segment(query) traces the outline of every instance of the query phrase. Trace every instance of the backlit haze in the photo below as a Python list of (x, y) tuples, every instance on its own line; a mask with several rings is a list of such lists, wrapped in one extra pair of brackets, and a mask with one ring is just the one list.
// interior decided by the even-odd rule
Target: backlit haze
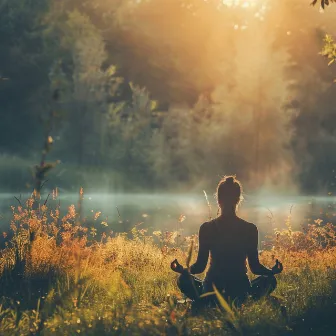
[[(21, 193), (26, 197), (32, 189), (31, 167), (40, 160), (45, 126), (50, 104), (47, 98), (54, 87), (60, 84), (61, 100), (52, 106), (58, 113), (51, 134), (54, 141), (48, 160), (60, 160), (60, 164), (49, 173), (43, 196), (58, 186), (64, 210), (72, 203), (77, 204), (78, 190), (82, 185), (85, 191), (84, 208), (88, 215), (99, 210), (111, 220), (111, 230), (120, 230), (120, 220), (130, 226), (138, 222), (154, 227), (172, 229), (181, 214), (186, 215), (184, 226), (187, 233), (196, 232), (199, 225), (209, 217), (203, 191), (207, 192), (212, 205), (212, 216), (216, 215), (217, 207), (213, 195), (219, 179), (226, 174), (236, 174), (243, 184), (246, 199), (240, 211), (245, 218), (260, 225), (263, 234), (283, 225), (290, 212), (295, 227), (321, 216), (326, 221), (334, 221), (336, 182), (335, 140), (336, 102), (335, 67), (327, 65), (327, 60), (320, 55), (325, 34), (336, 33), (335, 6), (324, 12), (309, 5), (309, 0), (253, 0), (193, 1), (171, 0), (132, 1), (96, 0), (94, 5), (86, 1), (77, 11), (75, 2), (51, 2), (50, 8), (38, 13), (46, 30), (33, 26), (42, 51), (27, 48), (25, 62), (15, 56), (21, 53), (11, 44), (15, 36), (8, 39), (10, 53), (2, 53), (1, 78), (9, 78), (0, 82), (0, 100), (4, 115), (0, 129), (0, 208), (3, 226), (10, 214), (9, 207)], [(23, 65), (18, 71), (12, 63)], [(118, 91), (121, 82), (125, 86)]]

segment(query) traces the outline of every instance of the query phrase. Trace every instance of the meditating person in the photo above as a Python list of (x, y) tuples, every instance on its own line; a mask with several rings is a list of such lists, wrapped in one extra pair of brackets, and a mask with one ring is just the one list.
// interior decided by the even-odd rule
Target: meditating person
[[(171, 269), (181, 274), (178, 280), (178, 285), (181, 291), (192, 300), (199, 301), (199, 295), (213, 291), (213, 284), (227, 300), (235, 301), (239, 305), (250, 295), (255, 299), (268, 295), (276, 288), (276, 282), (275, 275), (282, 272), (283, 268), (282, 264), (277, 260), (274, 266), (270, 269), (262, 265), (259, 260), (258, 249), (258, 230), (255, 225), (237, 217), (237, 209), (242, 199), (242, 184), (233, 176), (227, 176), (220, 181), (217, 188), (217, 200), (220, 210), (220, 215), (215, 219), (201, 225), (199, 232), (199, 248), (197, 260), (189, 269), (190, 273), (175, 259), (171, 264)], [(203, 281), (189, 274), (199, 274), (205, 271), (208, 261), (210, 253), (210, 266)], [(253, 274), (261, 276), (250, 282), (247, 273), (246, 259)], [(208, 296), (204, 301), (209, 302)]]

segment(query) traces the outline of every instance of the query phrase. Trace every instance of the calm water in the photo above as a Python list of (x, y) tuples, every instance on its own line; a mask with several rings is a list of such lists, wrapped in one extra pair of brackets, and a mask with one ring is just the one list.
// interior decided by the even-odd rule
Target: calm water
[[(142, 223), (139, 227), (167, 230), (172, 230), (176, 228), (179, 216), (184, 215), (185, 219), (181, 225), (185, 234), (191, 234), (197, 232), (199, 225), (209, 218), (209, 210), (204, 195), (140, 194), (85, 194), (83, 206), (85, 216), (90, 220), (97, 211), (102, 211), (100, 218), (92, 225), (100, 225), (101, 221), (107, 219), (110, 228), (115, 231), (128, 230), (136, 224)], [(298, 228), (310, 218), (320, 218), (336, 223), (336, 197), (280, 196), (273, 195), (267, 196), (252, 196), (246, 196), (244, 202), (239, 211), (241, 216), (247, 220), (257, 224), (262, 238), (274, 229), (283, 227), (287, 217), (291, 212), (293, 227)], [(0, 230), (7, 230), (11, 212), (10, 206), (19, 204), (12, 194), (0, 194)], [(60, 195), (59, 202), (64, 213), (71, 204), (78, 204), (78, 195), (74, 194)], [(216, 215), (215, 199), (209, 196), (209, 200), (212, 206), (212, 216)], [(48, 203), (50, 207), (56, 206), (56, 202), (49, 198)], [(23, 201), (28, 198), (28, 194), (20, 196)], [(48, 195), (43, 195), (44, 200)]]

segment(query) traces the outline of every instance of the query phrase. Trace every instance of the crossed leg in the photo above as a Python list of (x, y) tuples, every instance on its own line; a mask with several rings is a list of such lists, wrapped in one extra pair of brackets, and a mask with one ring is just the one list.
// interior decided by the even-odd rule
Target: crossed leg
[[(255, 279), (251, 281), (250, 287), (247, 292), (237, 293), (235, 297), (231, 297), (232, 300), (238, 299), (238, 303), (241, 304), (250, 294), (255, 301), (263, 297), (268, 296), (276, 289), (277, 283), (275, 276), (260, 276)], [(182, 273), (178, 279), (177, 284), (182, 293), (190, 299), (194, 301), (200, 301), (200, 295), (210, 290), (204, 290), (204, 282), (200, 279), (194, 276), (187, 273)], [(209, 298), (204, 301), (203, 299), (204, 303), (209, 303)], [(223, 296), (227, 299), (229, 295), (225, 295), (225, 291)]]

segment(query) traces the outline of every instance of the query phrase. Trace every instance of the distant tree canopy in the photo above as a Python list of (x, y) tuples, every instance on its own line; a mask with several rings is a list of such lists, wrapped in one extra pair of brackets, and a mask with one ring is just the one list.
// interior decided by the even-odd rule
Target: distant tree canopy
[[(55, 141), (52, 153), (66, 163), (89, 169), (103, 167), (117, 172), (138, 183), (164, 186), (182, 182), (198, 184), (226, 173), (234, 173), (256, 185), (294, 179), (306, 190), (329, 189), (334, 182), (335, 146), (332, 126), (335, 121), (334, 67), (328, 67), (320, 52), (324, 35), (336, 29), (333, 7), (322, 16), (305, 3), (285, 0), (248, 8), (227, 5), (222, 1), (149, 0), (145, 1), (98, 0), (45, 0), (35, 1), (11, 0), (0, 2), (0, 151), (28, 157), (34, 155), (41, 146), (43, 127), (50, 109), (57, 111), (53, 134)], [(333, 61), (335, 45), (330, 37), (322, 53)], [(50, 93), (59, 88), (60, 98), (57, 104), (52, 102)]]
[[(325, 38), (324, 39), (325, 44), (323, 47), (322, 51), (322, 55), (327, 57), (329, 61), (327, 65), (331, 65), (335, 63), (336, 59), (336, 44), (332, 35), (327, 34)], [(321, 0), (320, 4), (323, 9), (325, 9), (325, 6), (329, 6), (330, 3), (336, 3), (336, 0)], [(314, 0), (311, 5), (316, 5), (318, 1), (319, 0)], [(336, 82), (336, 79), (333, 81)]]

